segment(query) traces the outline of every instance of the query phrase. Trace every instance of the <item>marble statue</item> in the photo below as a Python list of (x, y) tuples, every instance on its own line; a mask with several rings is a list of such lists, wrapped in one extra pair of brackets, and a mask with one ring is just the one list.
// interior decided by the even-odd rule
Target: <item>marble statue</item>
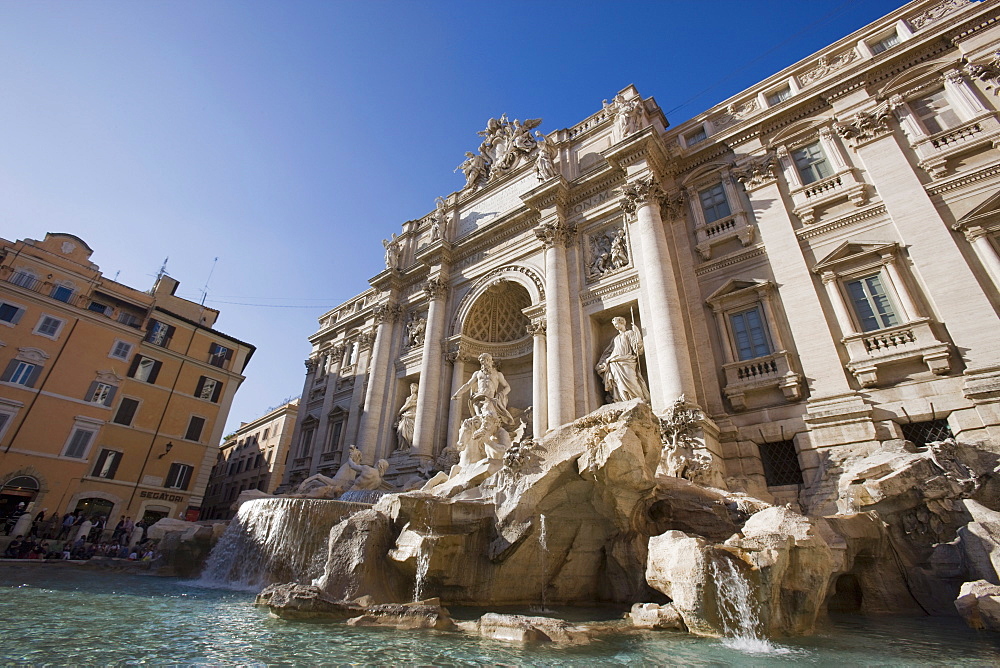
[(379, 489), (381, 487), (384, 475), (389, 466), (388, 460), (380, 459), (374, 467), (356, 463), (350, 459), (348, 462), (350, 468), (357, 474), (354, 483), (348, 491), (369, 490)]
[(474, 415), (463, 421), (458, 436), (458, 448), (461, 453), (459, 463), (463, 468), (484, 458), (499, 459), (510, 444), (510, 436), (502, 426), (513, 423), (513, 419), (507, 408), (507, 397), (511, 389), (502, 373), (495, 368), (492, 357), (489, 353), (483, 353), (479, 357), (481, 369), (475, 372), (470, 379), (455, 392), (452, 398), (457, 401), (466, 391), (470, 391), (470, 407)]
[(542, 133), (536, 131), (535, 134), (537, 141), (538, 150), (535, 163), (535, 172), (538, 179), (542, 181), (552, 178), (557, 174), (555, 166), (555, 160), (557, 151), (553, 143), (548, 140)]
[(479, 183), (480, 179), (486, 175), (487, 171), (487, 166), (486, 157), (481, 154), (477, 154), (466, 151), (466, 160), (458, 167), (454, 171), (461, 170), (466, 178), (466, 183), (463, 189), (468, 189), (473, 188)]
[(397, 444), (396, 452), (408, 452), (413, 442), (417, 405), (418, 383), (411, 383), (410, 388), (410, 393), (399, 411), (395, 425), (397, 436)]
[(421, 317), (412, 316), (406, 325), (406, 348), (421, 346), (424, 341), (426, 326), (426, 319)]
[(610, 263), (613, 268), (617, 270), (627, 266), (629, 261), (625, 241), (625, 233), (623, 228), (618, 228), (611, 242), (610, 259)]
[(612, 319), (612, 323), (619, 333), (611, 342), (605, 350), (596, 366), (597, 371), (603, 379), (605, 389), (610, 396), (613, 402), (626, 401), (632, 399), (641, 399), (646, 401), (650, 399), (648, 388), (639, 368), (639, 356), (644, 353), (643, 341), (640, 331), (633, 323), (632, 329), (628, 331), (625, 318), (619, 316)]
[(399, 241), (395, 233), (392, 233), (391, 238), (382, 242), (385, 248), (385, 263), (387, 269), (399, 269), (400, 249)]
[(446, 202), (444, 198), (440, 196), (436, 198), (436, 210), (432, 217), (431, 230), (431, 241), (436, 241), (442, 238), (442, 231), (447, 221)]
[(603, 105), (608, 114), (613, 117), (622, 138), (639, 130), (643, 111), (641, 99), (637, 97), (626, 99), (620, 92), (610, 103), (605, 99)]

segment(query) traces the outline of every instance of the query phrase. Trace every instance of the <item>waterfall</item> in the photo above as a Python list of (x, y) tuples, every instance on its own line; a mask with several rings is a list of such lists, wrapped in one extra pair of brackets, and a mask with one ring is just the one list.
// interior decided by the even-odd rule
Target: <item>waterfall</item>
[(199, 582), (205, 586), (258, 589), (272, 583), (296, 582), (307, 584), (322, 574), (325, 566), (330, 529), (347, 516), (370, 507), (366, 504), (330, 500), (275, 497), (248, 501), (242, 504), (237, 514), (210, 554)]
[(413, 599), (415, 603), (424, 600), (424, 592), (431, 559), (432, 546), (429, 541), (425, 541), (427, 544), (425, 549), (421, 550), (417, 558), (417, 566), (414, 584), (414, 590)]
[(539, 534), (538, 539), (542, 562), (541, 609), (537, 612), (549, 612), (547, 605), (547, 589), (549, 581), (549, 575), (548, 571), (549, 565), (549, 552), (547, 538), (547, 533), (546, 518), (544, 514), (539, 514)]
[(716, 588), (716, 602), (725, 637), (723, 641), (726, 646), (745, 653), (762, 654), (786, 653), (791, 650), (774, 646), (763, 634), (751, 583), (735, 564), (731, 558), (724, 555), (716, 555), (710, 560), (709, 569)]

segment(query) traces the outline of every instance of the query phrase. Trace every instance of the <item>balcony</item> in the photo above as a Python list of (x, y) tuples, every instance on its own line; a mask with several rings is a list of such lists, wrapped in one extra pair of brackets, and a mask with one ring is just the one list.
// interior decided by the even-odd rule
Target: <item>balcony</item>
[(856, 206), (863, 206), (868, 200), (867, 188), (866, 184), (858, 180), (853, 169), (848, 168), (824, 179), (791, 190), (790, 194), (793, 204), (793, 212), (804, 224), (808, 225), (815, 222), (818, 209), (843, 201), (849, 201)]
[(791, 355), (785, 351), (779, 351), (769, 355), (748, 360), (729, 363), (723, 366), (726, 381), (724, 393), (736, 411), (746, 410), (747, 406), (746, 394), (776, 388), (781, 390), (786, 400), (793, 401), (802, 398), (802, 377), (791, 369)]
[(753, 241), (755, 230), (749, 223), (745, 212), (740, 211), (731, 215), (695, 228), (696, 242), (696, 249), (703, 261), (711, 259), (712, 253), (712, 247), (734, 238), (738, 238), (744, 247), (749, 245)]
[(947, 174), (947, 162), (963, 154), (1000, 147), (1000, 125), (995, 114), (990, 113), (979, 117), (956, 127), (928, 136), (917, 139), (911, 143), (919, 160), (918, 164), (934, 178), (939, 178)]
[(844, 338), (843, 342), (847, 348), (850, 359), (847, 366), (863, 387), (874, 387), (879, 384), (878, 369), (886, 365), (918, 360), (925, 364), (935, 375), (946, 375), (951, 369), (949, 344), (939, 341), (932, 331), (928, 317), (908, 323), (863, 334), (853, 334)]

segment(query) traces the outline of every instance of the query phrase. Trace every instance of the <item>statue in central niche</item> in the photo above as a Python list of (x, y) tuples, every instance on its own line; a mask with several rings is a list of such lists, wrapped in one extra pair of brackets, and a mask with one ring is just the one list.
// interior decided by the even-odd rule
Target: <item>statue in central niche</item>
[(413, 441), (415, 426), (415, 420), (417, 412), (418, 383), (411, 383), (410, 388), (410, 394), (398, 412), (398, 416), (394, 426), (395, 426), (397, 434), (397, 444), (396, 452), (405, 452), (409, 451)]
[(471, 378), (455, 392), (452, 398), (457, 400), (467, 391), (471, 390), (470, 403), (473, 416), (463, 421), (459, 431), (457, 447), (461, 454), (459, 464), (463, 468), (485, 458), (499, 459), (510, 445), (510, 436), (503, 426), (515, 423), (507, 408), (507, 397), (511, 389), (502, 373), (495, 368), (492, 357), (489, 353), (483, 353), (478, 357), (482, 367), (473, 374)]
[(614, 317), (611, 322), (619, 332), (604, 351), (596, 367), (604, 382), (605, 390), (614, 402), (638, 399), (649, 401), (650, 397), (648, 388), (639, 368), (639, 357), (644, 351), (642, 335), (634, 323), (629, 331), (624, 317)]

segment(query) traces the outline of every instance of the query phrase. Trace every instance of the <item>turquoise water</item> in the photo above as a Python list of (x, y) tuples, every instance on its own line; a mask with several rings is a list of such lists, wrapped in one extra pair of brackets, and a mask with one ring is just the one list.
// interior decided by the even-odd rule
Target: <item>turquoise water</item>
[(816, 665), (821, 666), (878, 665), (1000, 665), (1000, 634), (974, 633), (958, 619), (838, 617), (817, 636), (780, 642), (777, 654), (744, 654), (715, 639), (701, 639), (674, 632), (651, 632), (601, 640), (579, 647), (536, 646), (526, 647), (452, 633), (350, 628), (344, 625), (276, 620), (252, 606), (252, 593), (199, 588), (175, 579), (93, 572), (52, 564), (22, 564), (0, 563), (0, 664), (179, 665), (219, 665), (284, 666), (356, 664), (461, 666), (470, 665), (654, 665), (719, 666)]

